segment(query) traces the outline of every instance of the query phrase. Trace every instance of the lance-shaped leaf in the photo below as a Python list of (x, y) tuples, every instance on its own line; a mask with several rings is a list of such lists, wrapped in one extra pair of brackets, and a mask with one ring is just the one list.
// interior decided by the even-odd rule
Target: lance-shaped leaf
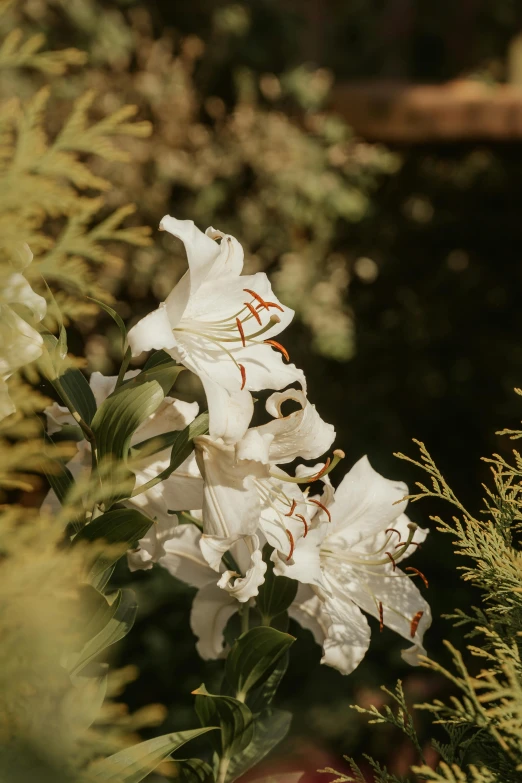
[(129, 590), (117, 591), (111, 603), (107, 621), (101, 630), (85, 644), (79, 653), (72, 658), (68, 667), (71, 674), (78, 674), (85, 666), (105, 649), (118, 641), (128, 633), (134, 622), (137, 609), (137, 604), (133, 592)]
[(273, 618), (281, 614), (287, 610), (294, 600), (297, 592), (298, 585), (297, 581), (284, 576), (276, 576), (273, 571), (273, 563), (271, 560), (271, 555), (273, 548), (266, 544), (263, 550), (263, 559), (267, 565), (264, 584), (260, 587), (258, 596), (256, 600), (256, 606), (262, 617), (262, 621), (264, 625), (270, 625)]
[(139, 541), (154, 523), (152, 519), (135, 509), (114, 509), (97, 517), (82, 529), (73, 540), (73, 544), (84, 543), (91, 543), (103, 540), (107, 543), (107, 553), (100, 554), (99, 550), (89, 573), (89, 578), (97, 577), (120, 558), (125, 552)]
[(143, 372), (123, 385), (107, 397), (98, 410), (92, 422), (92, 428), (95, 434), (99, 460), (111, 454), (118, 459), (126, 459), (131, 439), (135, 430), (155, 412), (171, 388), (183, 368), (173, 363)]
[(176, 759), (177, 772), (176, 779), (181, 783), (214, 783), (214, 774), (209, 764), (202, 760), (197, 758), (179, 760)]
[(90, 425), (96, 412), (96, 401), (88, 382), (79, 369), (71, 367), (66, 356), (66, 346), (62, 346), (62, 341), (50, 334), (42, 335), (46, 352), (45, 359), (40, 361), (40, 367), (59, 395), (63, 402), (68, 408), (72, 404), (73, 410), (77, 411), (84, 423)]
[(253, 717), (249, 708), (243, 703), (231, 697), (209, 694), (204, 685), (192, 692), (196, 695), (195, 709), (203, 726), (219, 724), (221, 728), (221, 738), (211, 737), (212, 741), (221, 757), (228, 758), (241, 751), (249, 745), (253, 737)]
[(152, 437), (136, 445), (131, 452), (131, 456), (136, 456), (142, 451), (147, 454), (155, 453), (171, 445), (172, 447), (169, 465), (155, 477), (139, 488), (140, 493), (167, 479), (189, 456), (194, 448), (193, 441), (195, 437), (208, 433), (209, 419), (208, 413), (202, 413), (181, 431), (175, 431)]
[(207, 732), (212, 730), (216, 727), (208, 727), (204, 728), (168, 734), (134, 745), (92, 765), (89, 770), (90, 778), (107, 783), (139, 783), (163, 761), (179, 748), (187, 742)]
[(268, 675), (261, 683), (250, 691), (247, 697), (246, 702), (250, 708), (254, 715), (261, 713), (270, 705), (275, 695), (283, 677), (288, 667), (289, 659), (287, 652), (278, 659)]
[(271, 709), (265, 711), (262, 715), (256, 718), (254, 726), (254, 734), (251, 743), (241, 752), (234, 755), (230, 760), (227, 771), (226, 783), (231, 783), (258, 763), (285, 737), (289, 730), (292, 718), (291, 712), (280, 710)]
[(230, 651), (226, 661), (225, 672), (227, 680), (236, 693), (237, 698), (243, 700), (251, 689), (258, 685), (271, 674), (277, 661), (282, 657), (296, 639), (292, 636), (269, 627), (261, 626), (250, 630), (239, 637)]
[(94, 302), (108, 314), (109, 314), (116, 324), (117, 325), (121, 335), (123, 348), (125, 348), (127, 337), (127, 332), (126, 327), (122, 319), (118, 313), (111, 307), (105, 303), (93, 297), (85, 297), (89, 299)]

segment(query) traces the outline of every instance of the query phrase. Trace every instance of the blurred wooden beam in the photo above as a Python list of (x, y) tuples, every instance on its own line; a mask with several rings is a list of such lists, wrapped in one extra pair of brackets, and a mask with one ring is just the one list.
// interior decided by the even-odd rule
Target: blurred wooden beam
[(359, 83), (337, 83), (332, 96), (332, 106), (352, 127), (356, 133), (367, 139), (389, 143), (410, 144), (468, 141), (522, 141), (522, 85), (490, 85), (470, 80), (457, 80), (439, 85), (421, 85), (382, 81)]

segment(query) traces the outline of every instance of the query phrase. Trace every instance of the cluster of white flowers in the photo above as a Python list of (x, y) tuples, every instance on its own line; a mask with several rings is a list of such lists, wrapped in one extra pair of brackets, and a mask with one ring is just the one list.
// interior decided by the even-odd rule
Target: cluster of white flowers
[(35, 292), (20, 272), (31, 263), (33, 256), (28, 246), (24, 245), (14, 251), (12, 264), (0, 267), (0, 420), (15, 412), (15, 407), (10, 398), (6, 381), (15, 371), (38, 358), (42, 352), (43, 341), (41, 335), (15, 308), (19, 308), (23, 315), (41, 321), (46, 313), (46, 300)]
[[(298, 580), (299, 588), (288, 613), (311, 632), (324, 649), (323, 661), (347, 674), (359, 664), (369, 646), (370, 630), (362, 609), (413, 643), (402, 655), (412, 664), (422, 649), (422, 637), (430, 622), (429, 606), (410, 577), (423, 575), (414, 568), (401, 571), (397, 564), (413, 552), (427, 534), (405, 516), (407, 485), (387, 480), (373, 470), (366, 456), (359, 460), (334, 491), (327, 474), (343, 455), (339, 451), (311, 468), (300, 464), (292, 476), (283, 467), (297, 460), (316, 460), (329, 451), (335, 439), (334, 427), (324, 422), (307, 398), (304, 373), (289, 362), (285, 348), (273, 339), (291, 322), (294, 313), (275, 298), (265, 273), (243, 276), (243, 251), (237, 240), (210, 227), (204, 234), (193, 223), (166, 216), (159, 226), (184, 241), (189, 269), (164, 302), (132, 328), (128, 336), (133, 355), (160, 348), (199, 377), (206, 392), (210, 419), (209, 434), (195, 438), (195, 452), (169, 478), (129, 500), (156, 521), (135, 551), (128, 553), (130, 569), (149, 568), (156, 562), (197, 589), (190, 620), (202, 658), (217, 658), (224, 653), (224, 629), (231, 615), (246, 605), (253, 605), (268, 568), (261, 551), (268, 541), (275, 574)], [(187, 426), (198, 414), (197, 404), (166, 398), (160, 409), (134, 433), (134, 442)], [(136, 473), (137, 488), (169, 466), (169, 449), (144, 459)], [(269, 422), (250, 427), (254, 409), (252, 392), (274, 390), (265, 403)], [(98, 404), (114, 389), (116, 379), (93, 373), (90, 384)], [(89, 443), (83, 442), (69, 467), (75, 476), (90, 465)], [(56, 405), (47, 411), (50, 433), (60, 427), (70, 416), (67, 410)], [(200, 525), (180, 523), (175, 511), (187, 510)], [(317, 481), (323, 494), (312, 497), (306, 488)], [(282, 405), (291, 400), (295, 411), (285, 416)]]

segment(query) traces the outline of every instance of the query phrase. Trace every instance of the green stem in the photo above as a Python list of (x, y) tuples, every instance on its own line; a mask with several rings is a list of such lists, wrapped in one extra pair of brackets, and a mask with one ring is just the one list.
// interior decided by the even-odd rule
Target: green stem
[(247, 602), (243, 607), (241, 611), (241, 634), (246, 633), (249, 629), (249, 616), (250, 608)]
[(66, 406), (75, 420), (81, 428), (87, 440), (94, 446), (95, 438), (94, 433), (90, 427), (82, 418), (69, 397), (63, 386), (58, 378), (57, 378), (52, 382)]
[(118, 375), (117, 382), (116, 380), (115, 391), (119, 388), (123, 382), (124, 377), (129, 365), (132, 356), (130, 347), (128, 346), (126, 349)]
[(230, 760), (228, 757), (221, 757), (219, 764), (219, 766), (216, 783), (225, 783), (227, 773)]

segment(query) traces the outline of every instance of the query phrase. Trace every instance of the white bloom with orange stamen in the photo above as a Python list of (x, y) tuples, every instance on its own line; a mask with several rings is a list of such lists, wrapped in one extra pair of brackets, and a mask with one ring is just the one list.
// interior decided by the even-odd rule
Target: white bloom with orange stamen
[(160, 223), (160, 230), (166, 230), (183, 241), (187, 254), (189, 269), (162, 304), (133, 327), (128, 336), (133, 355), (153, 349), (164, 349), (175, 359), (199, 376), (205, 389), (209, 407), (211, 436), (233, 443), (241, 439), (248, 427), (253, 411), (251, 392), (266, 389), (282, 389), (297, 381), (305, 388), (304, 374), (292, 364), (285, 364), (286, 352), (273, 338), (286, 328), (294, 314), (292, 310), (282, 305), (274, 295), (267, 277), (264, 272), (242, 277), (243, 251), (237, 240), (212, 228), (203, 233), (191, 221), (165, 216)]
[[(204, 479), (202, 551), (209, 565), (217, 571), (221, 568), (221, 557), (238, 540), (249, 538), (251, 547), (256, 533), (261, 533), (281, 556), (291, 559), (296, 542), (308, 535), (312, 517), (317, 510), (316, 502), (310, 502), (299, 486), (304, 477), (291, 477), (278, 466), (300, 457), (312, 459), (329, 449), (335, 437), (334, 428), (323, 421), (302, 392), (291, 389), (285, 392), (273, 394), (266, 403), (267, 411), (275, 417), (269, 423), (249, 429), (240, 441), (233, 445), (209, 436), (200, 436), (195, 439), (196, 459)], [(264, 577), (264, 566), (257, 548), (251, 548), (251, 558), (258, 563), (258, 580), (251, 579), (251, 591), (244, 590), (240, 600), (247, 600), (256, 595)], [(283, 403), (289, 400), (300, 403), (301, 408), (285, 417), (282, 412)], [(227, 591), (234, 588), (236, 574), (227, 572), (220, 585)], [(310, 476), (315, 472), (308, 469)]]
[(322, 662), (335, 667), (345, 674), (354, 670), (366, 653), (370, 639), (370, 627), (361, 609), (377, 618), (381, 626), (386, 625), (414, 644), (402, 653), (407, 662), (415, 665), (419, 654), (425, 653), (422, 644), (423, 634), (432, 622), (429, 606), (409, 576), (418, 576), (426, 583), (422, 574), (415, 568), (406, 569), (409, 575), (398, 568), (397, 563), (413, 553), (429, 532), (419, 528), (405, 516), (407, 486), (401, 482), (387, 480), (372, 468), (367, 458), (363, 456), (347, 474), (336, 491), (327, 485), (308, 535), (296, 543), (291, 561), (274, 551), (275, 572), (301, 581), (296, 599), (289, 611), (291, 616), (312, 632), (324, 651)]

